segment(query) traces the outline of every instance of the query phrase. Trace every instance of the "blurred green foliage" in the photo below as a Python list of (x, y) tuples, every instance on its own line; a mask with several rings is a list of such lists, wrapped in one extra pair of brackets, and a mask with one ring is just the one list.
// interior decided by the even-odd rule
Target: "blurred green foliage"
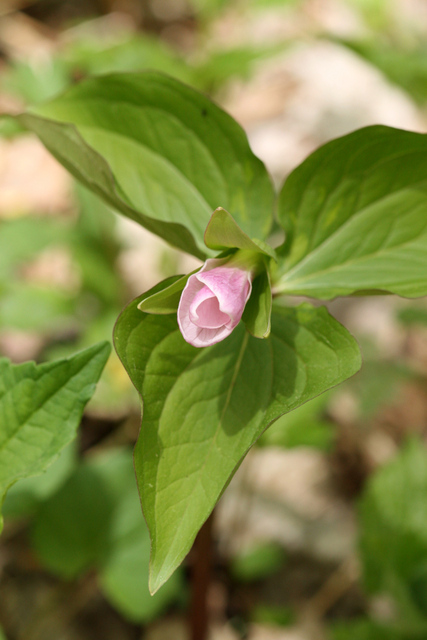
[(17, 483), (7, 496), (4, 509), (7, 518), (32, 516), (31, 538), (34, 549), (45, 568), (64, 580), (72, 580), (93, 569), (97, 571), (101, 590), (114, 607), (128, 619), (135, 622), (149, 622), (172, 603), (184, 604), (186, 599), (182, 573), (178, 571), (153, 598), (148, 591), (148, 573), (150, 542), (147, 528), (141, 514), (139, 498), (134, 475), (131, 449), (118, 447), (91, 455), (77, 465), (75, 449), (69, 447), (57, 462), (48, 469), (44, 475)]
[(283, 549), (280, 545), (273, 543), (265, 543), (251, 548), (246, 551), (236, 555), (233, 559), (230, 567), (232, 576), (237, 580), (243, 582), (248, 582), (260, 580), (280, 570), (286, 562), (286, 555)]
[(252, 613), (251, 620), (259, 624), (280, 627), (288, 627), (295, 623), (295, 615), (292, 609), (284, 607), (265, 604), (258, 604), (254, 609)]
[(411, 640), (410, 636), (404, 635), (387, 627), (367, 619), (337, 623), (333, 624), (331, 631), (331, 640)]
[(404, 42), (400, 43), (393, 40), (394, 39), (374, 38), (370, 40), (366, 39), (355, 40), (341, 39), (336, 41), (353, 51), (382, 72), (389, 81), (403, 89), (419, 106), (425, 106), (427, 99), (427, 49), (424, 42), (409, 45)]
[(333, 423), (322, 417), (325, 412), (331, 393), (325, 393), (280, 418), (262, 435), (257, 444), (262, 447), (267, 446), (278, 446), (287, 448), (291, 448), (303, 446), (313, 447), (320, 450), (327, 451), (332, 448), (335, 435), (335, 427)]
[(394, 460), (378, 471), (369, 482), (359, 505), (360, 531), (360, 549), (365, 585), (370, 593), (388, 593), (395, 601), (397, 617), (394, 626), (398, 631), (415, 634), (423, 638), (427, 632), (427, 477), (427, 453), (424, 443), (414, 438), (407, 443)]

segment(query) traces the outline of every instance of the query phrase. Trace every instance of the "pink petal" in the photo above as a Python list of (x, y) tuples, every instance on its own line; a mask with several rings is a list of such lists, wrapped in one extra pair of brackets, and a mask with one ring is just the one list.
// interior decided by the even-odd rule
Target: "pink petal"
[(210, 271), (199, 272), (195, 275), (199, 281), (207, 285), (217, 298), (219, 303), (219, 310), (228, 315), (234, 327), (240, 320), (245, 306), (251, 292), (251, 287), (250, 274), (246, 271), (236, 268), (223, 266)]
[(185, 340), (196, 347), (202, 347), (214, 344), (229, 336), (240, 320), (252, 289), (251, 275), (248, 271), (232, 266), (226, 266), (228, 259), (208, 259), (200, 270), (189, 278), (181, 296), (177, 315), (179, 327)]
[(226, 314), (220, 311), (218, 300), (206, 286), (202, 291), (207, 290), (211, 295), (198, 304), (198, 305), (194, 312), (196, 319), (192, 318), (192, 309), (196, 303), (196, 299), (190, 308), (190, 316), (193, 322), (202, 328), (211, 329), (217, 329), (226, 324), (230, 321), (230, 317)]

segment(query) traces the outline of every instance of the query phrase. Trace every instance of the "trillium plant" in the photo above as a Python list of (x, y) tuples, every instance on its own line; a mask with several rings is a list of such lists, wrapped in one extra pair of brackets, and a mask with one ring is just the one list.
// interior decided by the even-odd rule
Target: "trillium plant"
[(362, 363), (356, 339), (319, 302), (342, 296), (394, 294), (410, 298), (427, 295), (427, 136), (382, 126), (367, 127), (323, 145), (290, 174), (277, 195), (262, 162), (251, 151), (245, 133), (233, 119), (202, 94), (165, 75), (149, 72), (138, 74), (118, 74), (86, 79), (49, 103), (16, 117), (20, 125), (33, 132), (71, 173), (116, 210), (171, 244), (201, 260), (199, 268), (191, 274), (170, 277), (143, 293), (123, 310), (114, 329), (114, 346), (142, 401), (142, 424), (134, 455), (136, 478), (151, 539), (150, 591), (154, 593), (177, 568), (250, 448), (276, 419), (355, 374)]

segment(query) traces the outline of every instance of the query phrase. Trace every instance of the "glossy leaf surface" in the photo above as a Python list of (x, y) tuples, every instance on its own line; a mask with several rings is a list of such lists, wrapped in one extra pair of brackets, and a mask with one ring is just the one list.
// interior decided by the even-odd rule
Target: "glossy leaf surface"
[(326, 144), (315, 152), (289, 176), (280, 194), (278, 214), (287, 236), (286, 243), (282, 249), (285, 259), (277, 289), (285, 293), (305, 295), (323, 299), (360, 292), (385, 291), (409, 297), (427, 295), (427, 135), (379, 126), (362, 129)]
[(21, 123), (37, 134), (45, 145), (71, 173), (120, 211), (171, 243), (200, 257), (209, 253), (203, 242), (203, 233), (214, 209), (225, 206), (248, 236), (264, 239), (270, 230), (272, 219), (273, 189), (264, 165), (251, 151), (245, 134), (238, 124), (205, 96), (169, 77), (153, 72), (136, 74), (115, 74), (85, 80), (48, 104), (37, 108), (37, 112), (19, 117)]
[(183, 341), (174, 316), (155, 316), (143, 313), (137, 308), (138, 298), (121, 313), (115, 328), (115, 347), (144, 403), (142, 428), (135, 452), (135, 465), (144, 514), (150, 531), (152, 544), (150, 589), (153, 593), (166, 581), (187, 553), (197, 532), (212, 510), (244, 456), (260, 435), (275, 419), (352, 375), (360, 366), (359, 350), (353, 338), (323, 308), (317, 309), (304, 305), (296, 309), (275, 308), (270, 339), (261, 340), (251, 337), (241, 323), (227, 339), (209, 348), (197, 349)]

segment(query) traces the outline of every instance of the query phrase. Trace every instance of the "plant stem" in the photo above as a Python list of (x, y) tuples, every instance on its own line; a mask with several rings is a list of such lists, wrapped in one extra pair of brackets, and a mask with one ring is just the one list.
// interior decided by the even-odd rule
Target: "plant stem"
[(199, 531), (193, 546), (193, 552), (194, 556), (192, 568), (191, 581), (191, 595), (190, 618), (189, 623), (191, 640), (206, 640), (208, 631), (209, 621), (209, 615), (207, 599), (209, 587), (211, 581), (213, 553), (213, 539), (212, 534), (213, 512)]

